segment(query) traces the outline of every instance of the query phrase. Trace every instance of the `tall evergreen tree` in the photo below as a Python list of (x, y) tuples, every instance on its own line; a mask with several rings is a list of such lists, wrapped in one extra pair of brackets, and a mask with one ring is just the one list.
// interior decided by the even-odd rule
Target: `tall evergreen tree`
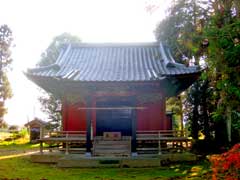
[[(212, 3), (213, 14), (210, 23), (205, 28), (205, 34), (209, 41), (208, 56), (207, 60), (209, 69), (208, 76), (211, 80), (211, 84), (215, 91), (215, 101), (216, 107), (213, 114), (213, 118), (214, 118), (218, 128), (216, 128), (216, 137), (217, 141), (220, 145), (224, 143), (224, 139), (231, 143), (232, 142), (237, 142), (240, 137), (239, 131), (240, 127), (240, 90), (239, 86), (240, 78), (240, 59), (240, 5), (239, 1), (231, 0), (219, 0)], [(226, 133), (223, 134), (223, 129)]]
[(204, 25), (207, 21), (209, 19), (208, 6), (207, 7), (208, 1), (206, 0), (179, 0), (174, 2), (168, 11), (166, 18), (160, 22), (155, 31), (156, 38), (160, 41), (166, 43), (171, 49), (177, 60), (181, 61), (184, 60), (188, 60), (193, 56), (198, 57), (202, 55), (201, 53), (202, 51), (201, 46), (198, 44), (201, 42), (202, 38), (203, 29)]
[(239, 87), (240, 77), (239, 69), (240, 49), (240, 2), (237, 0), (220, 0), (210, 1), (178, 0), (172, 7), (167, 18), (160, 23), (156, 32), (158, 40), (163, 41), (170, 45), (175, 54), (181, 61), (185, 55), (188, 57), (194, 56), (196, 60), (203, 57), (206, 61), (207, 69), (202, 75), (201, 79), (193, 85), (189, 91), (187, 100), (185, 104), (187, 114), (190, 121), (192, 136), (197, 140), (199, 132), (203, 133), (206, 139), (214, 138), (219, 146), (226, 145), (227, 142), (238, 142), (240, 137), (240, 91)]
[(12, 93), (9, 81), (6, 73), (9, 68), (12, 61), (10, 48), (11, 48), (13, 38), (12, 37), (12, 32), (8, 26), (7, 25), (3, 25), (1, 26), (0, 27), (0, 127), (1, 127), (5, 124), (3, 119), (4, 115), (7, 111), (7, 109), (5, 106), (5, 101), (10, 98), (12, 97)]
[(213, 91), (212, 90), (209, 86), (209, 81), (206, 76), (206, 78), (202, 77), (192, 85), (188, 91), (186, 100), (184, 104), (185, 108), (185, 112), (184, 112), (187, 119), (186, 121), (189, 125), (190, 131), (193, 138), (193, 139), (198, 140), (199, 138), (200, 132), (205, 136), (205, 140), (209, 141), (210, 140), (212, 139), (213, 123), (211, 116), (212, 108), (213, 110), (212, 99), (212, 95)]
[[(208, 20), (210, 16), (209, 10), (208, 1), (204, 0), (179, 0), (174, 2), (171, 8), (170, 8), (168, 16), (160, 23), (156, 31), (156, 36), (159, 41), (162, 41), (169, 45), (173, 52), (176, 58), (182, 63), (195, 65), (199, 65), (199, 59), (204, 57), (206, 53), (206, 48), (208, 44), (207, 40), (203, 39), (203, 29)], [(194, 139), (198, 139), (198, 135), (202, 130), (205, 135), (206, 139), (210, 139), (210, 125), (209, 112), (207, 106), (203, 107), (209, 96), (205, 96), (201, 95), (209, 92), (208, 81), (207, 79), (202, 78), (191, 87), (186, 96), (174, 99), (179, 102), (176, 104), (182, 104), (184, 101), (184, 111), (182, 111), (187, 118), (185, 118), (190, 126), (190, 130), (191, 134)]]

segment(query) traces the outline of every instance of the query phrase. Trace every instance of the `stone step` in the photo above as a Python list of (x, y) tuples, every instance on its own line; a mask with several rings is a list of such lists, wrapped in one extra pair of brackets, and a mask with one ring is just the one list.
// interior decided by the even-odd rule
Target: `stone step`
[(118, 155), (129, 156), (131, 151), (131, 148), (130, 141), (116, 141), (102, 140), (98, 140), (94, 142), (93, 149), (93, 153), (95, 156), (106, 155)]
[(118, 144), (130, 144), (130, 141), (111, 141), (105, 140), (107, 141), (100, 140), (102, 141), (98, 140), (100, 141), (95, 141), (95, 144), (109, 144), (113, 145)]
[(129, 149), (97, 149), (96, 148), (95, 153), (97, 153), (112, 154), (125, 152), (129, 152)]
[(93, 148), (98, 149), (121, 149), (130, 148), (130, 145), (128, 144), (120, 144), (116, 145), (108, 144), (97, 144), (93, 146), (95, 147)]
[(109, 149), (107, 150), (98, 150), (94, 151), (94, 155), (97, 156), (109, 156), (113, 155), (128, 156), (130, 155), (130, 153), (128, 149), (124, 149), (116, 150)]
[(85, 157), (80, 158), (72, 156), (68, 157), (65, 157), (59, 160), (57, 164), (58, 167), (75, 167), (92, 168), (105, 167), (109, 168), (124, 167), (159, 167), (160, 165), (160, 159), (158, 158), (139, 158), (133, 157), (135, 158), (127, 157), (101, 157), (83, 158)]

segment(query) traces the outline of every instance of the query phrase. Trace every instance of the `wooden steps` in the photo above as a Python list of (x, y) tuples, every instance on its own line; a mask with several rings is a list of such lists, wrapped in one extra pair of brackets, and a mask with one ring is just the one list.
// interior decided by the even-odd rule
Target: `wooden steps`
[(131, 141), (126, 139), (124, 140), (101, 140), (97, 139), (94, 141), (93, 148), (93, 155), (96, 156), (130, 156), (131, 150)]

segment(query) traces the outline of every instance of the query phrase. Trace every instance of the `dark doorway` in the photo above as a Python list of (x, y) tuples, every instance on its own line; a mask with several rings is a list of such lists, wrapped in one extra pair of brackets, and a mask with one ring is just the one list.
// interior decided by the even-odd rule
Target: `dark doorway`
[(31, 127), (30, 130), (30, 141), (34, 141), (40, 139), (40, 127)]
[(131, 98), (107, 98), (105, 99), (97, 102), (97, 107), (99, 108), (96, 113), (96, 135), (98, 136), (102, 136), (104, 131), (105, 132), (121, 132), (121, 135), (126, 136), (131, 136), (132, 134), (132, 109), (128, 107), (132, 107), (133, 103), (132, 104)]

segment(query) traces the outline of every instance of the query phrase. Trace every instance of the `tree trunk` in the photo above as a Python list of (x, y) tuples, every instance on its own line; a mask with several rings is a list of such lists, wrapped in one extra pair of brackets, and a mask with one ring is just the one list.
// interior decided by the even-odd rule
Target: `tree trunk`
[(227, 133), (228, 141), (230, 144), (232, 140), (231, 133), (231, 126), (232, 122), (231, 113), (231, 109), (228, 105), (227, 109), (227, 113), (226, 111), (227, 115), (227, 120), (226, 124), (227, 128)]
[(199, 127), (198, 122), (198, 116), (199, 118), (198, 111), (198, 107), (199, 106), (195, 105), (193, 111), (192, 127), (192, 137), (194, 140), (198, 140)]
[(206, 99), (204, 99), (203, 106), (203, 113), (204, 123), (203, 121), (204, 125), (204, 132), (205, 138), (206, 140), (210, 140), (211, 137), (210, 134), (209, 119), (207, 111), (207, 104)]
[(238, 0), (234, 0), (235, 10), (236, 8), (236, 14), (237, 18), (240, 18), (240, 1)]

